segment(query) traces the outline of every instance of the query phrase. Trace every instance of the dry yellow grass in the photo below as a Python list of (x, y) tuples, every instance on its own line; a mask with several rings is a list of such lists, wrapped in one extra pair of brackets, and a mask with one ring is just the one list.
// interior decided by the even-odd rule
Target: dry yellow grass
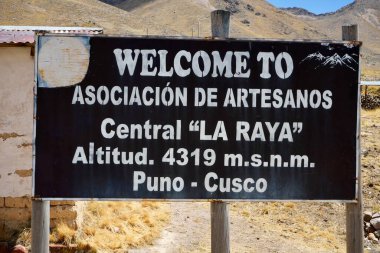
[[(376, 96), (380, 96), (380, 87), (378, 86), (368, 86), (367, 89), (367, 94), (370, 95)], [(362, 94), (363, 96), (365, 92), (365, 88), (363, 86), (362, 90)], [(371, 114), (368, 116), (375, 116), (376, 118), (376, 115)]]
[[(167, 223), (169, 219), (169, 209), (166, 203), (144, 201), (140, 202), (120, 202), (99, 201), (97, 202), (88, 202), (84, 211), (84, 220), (77, 230), (75, 230), (64, 223), (60, 223), (51, 231), (50, 238), (50, 243), (69, 245), (77, 244), (79, 250), (86, 253), (97, 252), (105, 253), (112, 252), (124, 252), (130, 248), (143, 247), (141, 246), (152, 244), (155, 239), (159, 237), (161, 231)], [(15, 243), (23, 245), (29, 249), (31, 248), (31, 228), (23, 229)]]
[(314, 203), (259, 203), (237, 203), (231, 204), (231, 212), (243, 216), (249, 224), (263, 228), (264, 232), (269, 234), (274, 238), (284, 238), (292, 241), (297, 245), (302, 245), (308, 249), (319, 249), (324, 252), (344, 252), (345, 248), (345, 227), (338, 224), (344, 224), (344, 204), (322, 203), (318, 204)]
[(362, 80), (380, 80), (380, 69), (373, 69), (369, 68), (365, 68), (362, 70), (361, 77), (362, 75)]
[(68, 226), (68, 225), (64, 223), (60, 223), (53, 231), (51, 235), (50, 236), (50, 242), (59, 243), (66, 244), (64, 245), (69, 245), (75, 242), (76, 231)]
[(31, 228), (25, 228), (18, 236), (17, 241), (16, 239), (16, 244), (22, 245), (30, 249), (31, 247)]
[[(84, 215), (84, 219), (75, 237), (76, 242), (82, 247), (87, 245), (101, 252), (114, 252), (118, 250), (125, 250), (129, 248), (139, 247), (143, 245), (150, 244), (159, 236), (162, 229), (169, 220), (169, 211), (167, 205), (163, 203), (155, 202), (88, 202)], [(60, 227), (57, 228), (57, 232), (60, 228)]]
[[(380, 108), (373, 110), (362, 110), (361, 121), (361, 132), (362, 140), (361, 144), (362, 152), (362, 176), (364, 196), (364, 205), (365, 209), (372, 209), (375, 211), (380, 211), (380, 180), (379, 176), (380, 172), (380, 158), (379, 154), (380, 148)], [(369, 94), (380, 94), (380, 88), (372, 88), (369, 92)]]

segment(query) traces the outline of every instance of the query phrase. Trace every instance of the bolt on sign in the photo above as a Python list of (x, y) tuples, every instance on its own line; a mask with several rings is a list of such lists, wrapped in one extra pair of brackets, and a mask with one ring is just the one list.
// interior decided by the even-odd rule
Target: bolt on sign
[(355, 201), (357, 187), (358, 87), (360, 43), (348, 42), (255, 41), (247, 40), (210, 40), (181, 38), (150, 38), (42, 35), (38, 37), (36, 76), (37, 83), (36, 104), (34, 196), (43, 199), (155, 199), (208, 200), (213, 199), (236, 200), (330, 200)]

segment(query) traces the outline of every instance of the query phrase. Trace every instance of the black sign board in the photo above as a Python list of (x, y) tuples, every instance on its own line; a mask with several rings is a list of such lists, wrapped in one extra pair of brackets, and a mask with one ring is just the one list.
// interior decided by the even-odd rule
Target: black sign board
[(358, 100), (359, 44), (343, 42), (318, 42), (178, 39), (172, 38), (85, 37), (51, 36), (38, 36), (34, 196), (45, 199), (85, 199), (94, 198), (117, 199), (190, 199), (267, 200), (354, 200), (356, 195), (357, 109)]

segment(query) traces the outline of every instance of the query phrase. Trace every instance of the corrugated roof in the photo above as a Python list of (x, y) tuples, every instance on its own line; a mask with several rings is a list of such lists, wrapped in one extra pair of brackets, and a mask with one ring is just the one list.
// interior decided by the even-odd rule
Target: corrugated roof
[(103, 28), (91, 27), (63, 27), (41, 26), (0, 26), (0, 43), (14, 44), (19, 43), (34, 43), (34, 38), (35, 32), (57, 33), (74, 34), (103, 34)]
[(34, 43), (34, 32), (30, 31), (8, 31), (0, 30), (0, 43)]

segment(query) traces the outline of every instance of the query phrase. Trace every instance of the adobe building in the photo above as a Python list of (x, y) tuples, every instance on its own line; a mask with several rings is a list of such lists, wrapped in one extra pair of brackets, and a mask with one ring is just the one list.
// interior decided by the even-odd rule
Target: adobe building
[[(26, 227), (30, 227), (31, 215), (32, 175), (33, 122), (34, 100), (33, 90), (35, 85), (34, 80), (34, 60), (35, 32), (39, 31), (49, 33), (82, 34), (100, 34), (104, 31), (100, 28), (63, 27), (0, 26), (0, 241), (9, 241)], [(50, 210), (51, 227), (62, 221), (72, 226), (76, 226), (77, 214), (74, 201), (66, 201), (56, 202), (52, 201)]]

